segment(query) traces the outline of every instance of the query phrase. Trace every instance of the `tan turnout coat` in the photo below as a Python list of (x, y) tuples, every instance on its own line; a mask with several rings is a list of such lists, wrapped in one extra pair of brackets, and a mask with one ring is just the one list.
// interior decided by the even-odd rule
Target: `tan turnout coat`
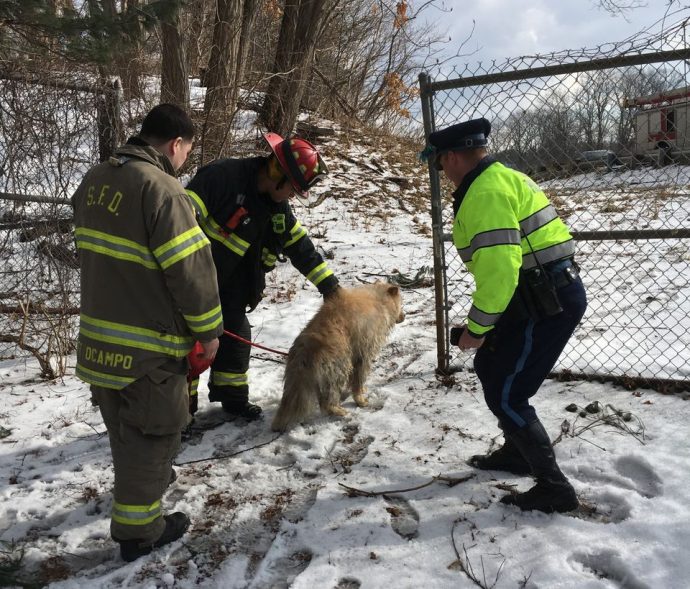
[(119, 390), (172, 359), (184, 359), (195, 341), (209, 341), (222, 334), (222, 318), (215, 271), (208, 240), (196, 222), (192, 207), (167, 157), (136, 138), (117, 150), (109, 160), (94, 167), (88, 172), (72, 198), (75, 223), (75, 237), (80, 259), (81, 275), (81, 309), (76, 372), (81, 379), (93, 385)]

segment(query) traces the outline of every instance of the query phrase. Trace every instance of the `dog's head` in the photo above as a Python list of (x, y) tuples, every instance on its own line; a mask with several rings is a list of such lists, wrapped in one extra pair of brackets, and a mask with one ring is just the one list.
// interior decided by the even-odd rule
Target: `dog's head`
[(397, 316), (396, 323), (400, 323), (405, 319), (405, 315), (402, 309), (402, 299), (400, 290), (399, 286), (387, 284), (387, 295), (393, 300), (395, 312)]

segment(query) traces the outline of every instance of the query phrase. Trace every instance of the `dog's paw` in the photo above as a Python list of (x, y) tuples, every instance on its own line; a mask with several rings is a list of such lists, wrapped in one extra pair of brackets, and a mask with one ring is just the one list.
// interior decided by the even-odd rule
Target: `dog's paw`
[(353, 398), (355, 402), (358, 407), (366, 407), (370, 404), (369, 403), (367, 399), (362, 392), (358, 394), (353, 394)]
[(344, 417), (348, 415), (348, 411), (341, 406), (333, 405), (326, 408), (326, 412), (328, 415), (340, 417)]

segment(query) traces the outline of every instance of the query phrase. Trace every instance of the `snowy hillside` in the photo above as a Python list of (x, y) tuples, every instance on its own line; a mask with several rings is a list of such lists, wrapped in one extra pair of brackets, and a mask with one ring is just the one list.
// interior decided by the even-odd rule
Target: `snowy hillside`
[[(117, 547), (109, 538), (112, 473), (107, 437), (98, 411), (90, 405), (88, 387), (71, 375), (55, 383), (38, 380), (38, 368), (32, 360), (0, 361), (0, 469), (0, 580), (56, 588), (293, 588), (297, 589), (470, 588), (684, 589), (690, 576), (685, 548), (690, 542), (690, 451), (687, 441), (688, 404), (684, 398), (587, 382), (548, 382), (533, 401), (555, 444), (558, 461), (574, 486), (584, 506), (573, 514), (524, 513), (497, 502), (510, 489), (526, 490), (530, 479), (473, 470), (464, 461), (501, 440), (495, 421), (485, 406), (476, 376), (469, 369), (445, 379), (437, 378), (433, 287), (421, 285), (402, 291), (406, 321), (396, 326), (368, 382), (370, 406), (362, 410), (347, 400), (349, 416), (342, 420), (318, 417), (279, 437), (268, 428), (282, 394), (282, 357), (257, 350), (250, 365), (250, 399), (264, 407), (265, 419), (259, 422), (225, 421), (219, 406), (209, 404), (202, 384), (196, 424), (177, 459), (178, 478), (164, 498), (167, 511), (184, 510), (193, 520), (189, 533), (181, 540), (127, 565), (120, 559)], [(318, 192), (331, 194), (312, 209), (295, 202), (296, 214), (345, 286), (388, 277), (413, 276), (432, 261), (425, 169), (415, 161), (412, 146), (403, 148), (387, 139), (348, 136), (323, 145), (332, 175)], [(321, 304), (318, 292), (287, 264), (270, 276), (265, 300), (250, 316), (255, 341), (284, 351)], [(573, 402), (581, 409), (597, 400), (604, 410), (594, 413), (566, 411)], [(458, 356), (461, 363), (470, 368), (471, 355)]]

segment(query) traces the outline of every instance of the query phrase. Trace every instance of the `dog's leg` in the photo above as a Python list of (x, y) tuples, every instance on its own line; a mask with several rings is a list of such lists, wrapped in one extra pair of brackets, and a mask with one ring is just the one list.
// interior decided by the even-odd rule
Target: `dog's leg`
[(340, 417), (344, 417), (348, 415), (348, 411), (339, 405), (330, 405), (325, 408), (325, 412), (329, 415)]
[(344, 417), (349, 413), (341, 406), (339, 396), (332, 394), (332, 388), (327, 389), (329, 392), (325, 393), (323, 388), (321, 388), (318, 395), (319, 405), (322, 413), (328, 415), (340, 417)]
[(358, 407), (364, 407), (368, 406), (368, 401), (365, 396), (366, 389), (364, 385), (371, 366), (371, 360), (359, 357), (353, 363), (353, 371), (350, 379), (350, 383), (352, 395), (355, 402)]
[(353, 398), (355, 402), (358, 407), (365, 407), (369, 404), (367, 399), (365, 396), (366, 388), (363, 388), (359, 391), (353, 391)]

